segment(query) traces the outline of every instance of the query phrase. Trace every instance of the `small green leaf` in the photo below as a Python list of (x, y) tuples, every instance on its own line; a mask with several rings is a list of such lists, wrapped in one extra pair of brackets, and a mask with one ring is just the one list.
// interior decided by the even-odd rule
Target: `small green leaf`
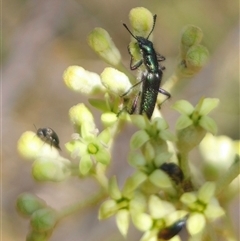
[(146, 118), (142, 115), (132, 115), (131, 118), (132, 121), (134, 125), (135, 125), (140, 129), (144, 130), (146, 128), (147, 124), (146, 122), (147, 122)]
[(102, 147), (102, 148), (99, 149), (95, 156), (96, 160), (101, 163), (105, 165), (109, 165), (111, 159), (111, 155), (109, 151)]
[(164, 163), (166, 162), (171, 158), (172, 154), (172, 153), (167, 152), (163, 152), (161, 153), (155, 157), (154, 161), (156, 166), (159, 167)]
[(145, 231), (149, 230), (152, 227), (153, 221), (149, 214), (143, 213), (136, 213), (138, 214), (133, 213), (132, 216), (132, 220), (134, 224), (136, 227), (137, 228), (141, 231)]
[(208, 203), (210, 200), (214, 195), (216, 187), (216, 184), (212, 182), (207, 182), (199, 189), (198, 194), (198, 199), (202, 202), (206, 204), (208, 204)]
[(219, 204), (215, 198), (214, 202), (209, 203), (204, 211), (204, 214), (208, 220), (213, 221), (225, 214), (225, 212), (223, 208), (219, 206)]
[(175, 135), (168, 130), (163, 130), (159, 133), (159, 137), (163, 140), (168, 141), (172, 141), (172, 142), (176, 141), (177, 137), (176, 139)]
[(98, 218), (101, 220), (101, 219), (105, 219), (113, 215), (118, 211), (118, 207), (117, 203), (113, 200), (108, 200), (104, 202), (101, 206), (99, 210)]
[(191, 214), (187, 221), (187, 226), (186, 224), (187, 229), (190, 234), (191, 235), (193, 236), (201, 232), (204, 228), (206, 224), (206, 221), (204, 215), (199, 213), (194, 213), (192, 214)]
[(99, 99), (88, 99), (89, 103), (94, 107), (102, 111), (102, 112), (106, 112), (109, 111), (107, 104), (106, 104), (105, 100)]
[(119, 200), (122, 196), (121, 191), (119, 189), (117, 182), (116, 176), (114, 176), (110, 179), (109, 184), (109, 195), (112, 199), (117, 200)]
[(128, 157), (128, 161), (131, 166), (138, 168), (144, 166), (146, 163), (145, 157), (140, 153), (131, 152)]
[(199, 119), (199, 124), (202, 128), (211, 133), (214, 135), (217, 134), (217, 127), (216, 123), (213, 119), (208, 116), (202, 116), (200, 120)]
[(174, 205), (169, 202), (161, 200), (160, 198), (155, 195), (151, 195), (149, 199), (149, 211), (151, 215), (154, 219), (158, 219), (163, 218), (169, 214), (175, 211), (175, 209)]
[(125, 237), (126, 237), (128, 231), (129, 225), (129, 219), (130, 219), (128, 210), (124, 209), (120, 210), (119, 210), (116, 215), (116, 222), (119, 230), (121, 234)]
[(179, 117), (176, 123), (176, 129), (178, 130), (183, 129), (193, 124), (193, 122), (188, 116), (184, 115), (183, 115)]
[(190, 114), (194, 111), (194, 107), (187, 101), (185, 100), (182, 100), (175, 102), (173, 106), (171, 108), (175, 109), (177, 111), (182, 114), (187, 115), (192, 115)]
[(169, 176), (163, 171), (158, 169), (154, 171), (152, 171), (154, 172), (150, 174), (149, 179), (151, 182), (152, 183), (156, 186), (164, 189), (168, 188), (172, 188), (171, 178), (170, 180)]
[(139, 171), (135, 173), (132, 176), (127, 179), (123, 189), (123, 192), (122, 190), (124, 197), (125, 195), (129, 195), (129, 193), (131, 193), (140, 185), (147, 179), (147, 175)]
[(185, 193), (181, 196), (180, 201), (186, 205), (189, 205), (197, 201), (197, 195), (195, 193), (191, 192), (186, 192), (188, 193)]
[(97, 138), (98, 138), (99, 142), (106, 145), (110, 142), (111, 139), (112, 141), (112, 137), (111, 133), (110, 128), (107, 128), (105, 129), (99, 134)]
[(219, 102), (219, 99), (215, 98), (205, 98), (202, 103), (202, 105), (199, 113), (201, 116), (205, 116), (206, 115), (218, 106)]
[(85, 155), (81, 158), (79, 166), (79, 170), (82, 175), (87, 175), (89, 172), (93, 165), (91, 158), (91, 156), (89, 155)]
[(133, 136), (131, 138), (130, 144), (131, 150), (134, 150), (139, 148), (150, 139), (149, 135), (144, 130), (140, 130), (133, 134)]

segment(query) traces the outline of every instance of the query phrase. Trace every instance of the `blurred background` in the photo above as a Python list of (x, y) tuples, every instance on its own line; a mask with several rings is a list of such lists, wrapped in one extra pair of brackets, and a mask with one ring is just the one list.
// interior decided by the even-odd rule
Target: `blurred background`
[[(181, 31), (186, 24), (192, 24), (201, 28), (204, 34), (203, 43), (210, 51), (210, 59), (208, 65), (196, 76), (190, 80), (185, 80), (181, 87), (172, 93), (172, 97), (162, 108), (164, 118), (170, 123), (170, 127), (173, 131), (178, 114), (169, 107), (176, 101), (182, 99), (188, 100), (195, 105), (202, 96), (219, 98), (221, 102), (217, 110), (211, 115), (216, 121), (219, 128), (218, 135), (228, 135), (234, 140), (239, 138), (239, 2), (223, 0), (204, 0), (200, 1), (184, 0), (138, 0), (124, 1), (110, 0), (44, 0), (40, 1), (32, 0), (9, 0), (2, 2), (2, 16), (3, 28), (1, 37), (2, 41), (2, 146), (2, 211), (3, 229), (2, 240), (24, 240), (28, 230), (29, 221), (19, 217), (15, 209), (15, 201), (18, 195), (23, 192), (31, 192), (44, 199), (50, 205), (58, 209), (82, 199), (96, 192), (98, 187), (93, 181), (74, 178), (63, 183), (37, 183), (31, 179), (31, 163), (23, 160), (18, 154), (16, 148), (18, 139), (24, 131), (29, 130), (35, 131), (35, 127), (51, 127), (56, 131), (60, 139), (60, 145), (63, 150), (62, 155), (68, 158), (67, 154), (64, 150), (64, 143), (70, 140), (73, 129), (68, 118), (68, 111), (71, 106), (83, 102), (87, 104), (87, 98), (71, 91), (65, 87), (62, 77), (63, 72), (69, 65), (80, 65), (86, 69), (100, 74), (107, 64), (100, 60), (87, 44), (86, 38), (89, 32), (96, 27), (102, 27), (108, 31), (121, 53), (124, 64), (128, 67), (130, 59), (127, 49), (130, 39), (129, 34), (122, 25), (123, 21), (129, 25), (128, 14), (133, 7), (145, 7), (158, 16), (154, 34), (154, 45), (156, 50), (166, 57), (163, 82), (170, 76), (176, 65)], [(60, 223), (53, 234), (51, 241), (77, 240), (92, 241), (98, 240), (107, 241), (120, 241), (124, 239), (117, 230), (114, 217), (100, 223), (97, 218), (98, 206), (67, 218)], [(132, 170), (127, 163), (126, 155), (130, 136), (135, 131), (128, 125), (119, 136), (114, 148), (115, 158), (108, 175), (118, 174), (118, 179), (121, 184)], [(234, 200), (231, 207), (234, 214), (233, 221), (237, 230), (239, 226), (239, 200)], [(126, 240), (139, 240), (140, 234), (132, 228)], [(101, 131), (101, 125), (99, 119), (100, 113), (92, 109)], [(198, 160), (198, 155), (193, 154), (192, 158)]]

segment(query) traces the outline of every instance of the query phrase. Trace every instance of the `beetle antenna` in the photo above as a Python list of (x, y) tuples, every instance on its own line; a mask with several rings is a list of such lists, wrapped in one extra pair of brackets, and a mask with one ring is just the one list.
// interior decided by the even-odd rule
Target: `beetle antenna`
[(137, 40), (137, 39), (129, 29), (125, 23), (123, 23), (123, 26), (126, 28), (133, 38)]
[(153, 17), (153, 25), (151, 30), (146, 39), (148, 39), (152, 32), (153, 32), (156, 22), (157, 15), (155, 14)]

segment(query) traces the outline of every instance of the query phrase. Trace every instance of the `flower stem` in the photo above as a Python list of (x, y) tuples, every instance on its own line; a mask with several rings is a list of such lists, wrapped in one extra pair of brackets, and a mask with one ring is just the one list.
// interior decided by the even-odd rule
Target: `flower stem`
[(68, 207), (64, 208), (60, 211), (59, 212), (59, 220), (74, 213), (78, 212), (84, 209), (88, 208), (97, 204), (98, 202), (106, 197), (106, 193), (103, 189), (98, 192), (98, 193), (83, 201), (78, 202)]
[(217, 196), (221, 195), (222, 191), (226, 189), (229, 185), (240, 173), (240, 160), (239, 155), (236, 155), (234, 163), (231, 166), (226, 172), (218, 181), (216, 185), (216, 190), (215, 192)]

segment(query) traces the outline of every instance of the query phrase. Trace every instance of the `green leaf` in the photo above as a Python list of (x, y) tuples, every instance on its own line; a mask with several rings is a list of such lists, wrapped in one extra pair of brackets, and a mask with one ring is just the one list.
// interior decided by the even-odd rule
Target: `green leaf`
[(107, 128), (103, 130), (98, 136), (99, 137), (97, 137), (100, 143), (105, 144), (107, 145), (110, 141), (111, 139), (112, 141), (112, 137), (111, 133), (110, 128)]
[(116, 222), (119, 230), (121, 234), (125, 237), (126, 237), (128, 231), (129, 225), (129, 219), (130, 219), (128, 210), (124, 209), (120, 210), (119, 210), (116, 215)]
[(152, 227), (153, 221), (150, 216), (151, 215), (149, 215), (145, 213), (136, 213), (138, 214), (133, 213), (132, 216), (132, 220), (135, 226), (141, 231), (146, 231), (150, 229)]
[(180, 113), (186, 115), (191, 115), (194, 110), (194, 108), (188, 101), (184, 100), (180, 100), (180, 101), (175, 102), (175, 104), (171, 107)]
[(107, 105), (105, 100), (99, 99), (90, 99), (92, 98), (88, 99), (89, 103), (94, 107), (102, 111), (103, 112), (108, 112), (109, 110), (108, 106)]
[(206, 224), (206, 220), (203, 214), (198, 213), (195, 213), (191, 214), (187, 221), (187, 225), (186, 226), (189, 233), (189, 234), (193, 236), (201, 232), (204, 228)]
[(144, 130), (140, 130), (133, 134), (132, 138), (131, 136), (130, 146), (131, 150), (134, 150), (139, 148), (150, 139), (149, 135)]
[(155, 125), (157, 129), (160, 130), (164, 130), (168, 128), (169, 127), (167, 122), (162, 118), (157, 117), (157, 118), (154, 119), (152, 124), (154, 127)]
[(146, 162), (145, 157), (140, 153), (131, 152), (128, 157), (128, 161), (130, 165), (136, 168), (138, 168), (144, 166), (145, 166)]
[(198, 199), (202, 202), (206, 204), (208, 204), (208, 203), (210, 200), (214, 195), (216, 187), (216, 184), (212, 182), (207, 182), (199, 189), (198, 194)]
[(104, 202), (101, 206), (99, 210), (98, 218), (101, 220), (101, 219), (105, 219), (113, 215), (118, 211), (118, 207), (117, 203), (113, 200), (108, 200)]
[(95, 156), (96, 160), (101, 163), (105, 165), (109, 165), (111, 159), (111, 155), (109, 151), (102, 147), (102, 148), (99, 149)]
[(175, 209), (174, 205), (169, 202), (161, 200), (160, 198), (155, 195), (151, 195), (149, 199), (149, 211), (151, 215), (154, 219), (158, 219), (162, 218), (175, 211)]
[(202, 128), (211, 133), (214, 135), (217, 134), (217, 127), (216, 123), (213, 119), (208, 116), (202, 116), (200, 120), (199, 119), (199, 124)]
[(116, 176), (114, 176), (110, 179), (109, 184), (109, 195), (112, 199), (117, 200), (119, 200), (122, 196), (121, 191), (119, 189), (117, 182)]
[(159, 137), (163, 140), (167, 141), (171, 141), (173, 142), (177, 140), (177, 139), (173, 133), (172, 133), (168, 130), (164, 130), (159, 133)]
[(179, 117), (176, 123), (176, 129), (178, 130), (183, 129), (193, 124), (193, 122), (188, 116), (184, 115), (183, 115)]
[(87, 175), (89, 172), (93, 165), (91, 158), (91, 156), (89, 155), (85, 155), (81, 158), (79, 166), (79, 170), (82, 175)]
[(151, 182), (152, 183), (156, 186), (164, 189), (168, 188), (172, 188), (171, 178), (170, 180), (169, 176), (163, 171), (158, 169), (154, 171), (152, 171), (154, 172), (150, 174), (149, 179)]
[(172, 153), (167, 152), (163, 152), (161, 153), (155, 157), (154, 161), (156, 166), (159, 167), (164, 163), (166, 162), (171, 158), (172, 154)]
[(122, 191), (124, 196), (127, 195), (131, 194), (133, 191), (147, 179), (147, 175), (139, 171), (135, 173), (132, 176), (127, 179), (123, 189), (123, 191)]
[(219, 99), (215, 98), (205, 98), (202, 103), (202, 105), (199, 113), (201, 116), (205, 116), (206, 115), (218, 106), (219, 102)]
[(131, 118), (132, 121), (134, 125), (135, 125), (140, 129), (144, 130), (146, 128), (147, 124), (146, 122), (147, 122), (146, 118), (143, 117), (145, 116), (139, 115), (132, 115)]

